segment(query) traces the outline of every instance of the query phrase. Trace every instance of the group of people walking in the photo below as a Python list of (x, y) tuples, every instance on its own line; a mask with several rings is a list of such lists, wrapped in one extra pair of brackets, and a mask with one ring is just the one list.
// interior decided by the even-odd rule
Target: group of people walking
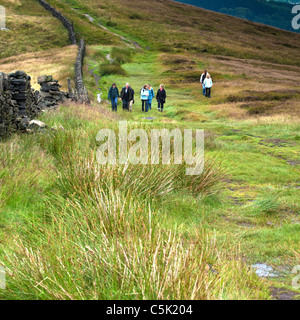
[[(155, 95), (154, 90), (150, 84), (145, 84), (141, 89), (140, 93), (142, 105), (142, 112), (149, 112), (152, 108), (152, 102), (155, 97), (157, 101), (158, 105), (158, 111), (163, 112), (167, 97), (165, 88), (163, 84), (161, 84), (155, 96)], [(132, 108), (135, 101), (134, 99), (135, 93), (132, 87), (127, 83), (122, 89), (120, 94), (115, 82), (110, 89), (108, 94), (108, 98), (111, 102), (113, 112), (117, 112), (118, 99), (122, 100), (123, 106), (123, 110), (126, 111), (132, 112)], [(206, 69), (201, 75), (200, 81), (201, 85), (202, 83), (203, 95), (211, 99), (211, 90), (213, 83), (211, 76)]]
[[(108, 94), (108, 98), (111, 102), (113, 112), (117, 112), (117, 107), (118, 99), (122, 100), (123, 106), (123, 110), (126, 111), (132, 112), (132, 108), (135, 101), (134, 99), (135, 93), (132, 87), (127, 82), (124, 88), (123, 87), (120, 94), (119, 91), (115, 83), (114, 82), (110, 89)], [(154, 90), (150, 84), (142, 86), (140, 93), (142, 105), (142, 112), (149, 112), (152, 108), (152, 102), (155, 97)], [(159, 89), (156, 95), (156, 99), (158, 103), (158, 111), (163, 112), (164, 107), (166, 100), (166, 92), (163, 84), (161, 84)]]

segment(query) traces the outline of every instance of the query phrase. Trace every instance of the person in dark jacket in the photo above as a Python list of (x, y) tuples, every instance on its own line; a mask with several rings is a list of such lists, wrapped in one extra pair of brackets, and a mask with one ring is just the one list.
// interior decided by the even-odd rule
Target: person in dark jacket
[(110, 100), (112, 105), (112, 111), (115, 112), (113, 111), (117, 112), (117, 106), (118, 98), (120, 97), (118, 88), (117, 87), (115, 83), (113, 83), (113, 84), (109, 91), (108, 96), (108, 100)]
[(159, 112), (163, 112), (164, 105), (166, 101), (166, 92), (164, 88), (164, 86), (165, 85), (161, 84), (156, 96), (156, 97), (158, 104), (158, 110)]
[(121, 98), (123, 102), (123, 110), (126, 111), (132, 111), (132, 106), (134, 99), (134, 90), (130, 87), (129, 83), (126, 83), (126, 86), (122, 89), (121, 94)]

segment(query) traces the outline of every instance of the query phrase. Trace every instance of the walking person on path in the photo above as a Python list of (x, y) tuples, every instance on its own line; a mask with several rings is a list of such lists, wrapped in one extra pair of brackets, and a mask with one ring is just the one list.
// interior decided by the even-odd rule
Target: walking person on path
[(132, 111), (132, 106), (134, 98), (134, 90), (130, 87), (129, 83), (126, 83), (125, 87), (122, 89), (121, 93), (121, 97), (123, 104), (123, 111)]
[(118, 88), (117, 87), (115, 83), (113, 83), (109, 91), (108, 96), (108, 100), (110, 100), (111, 101), (112, 109), (113, 112), (117, 112), (117, 106), (118, 98), (120, 97)]
[(149, 92), (147, 84), (146, 86), (145, 84), (141, 90), (142, 109), (142, 112), (148, 112), (148, 106)]
[(130, 96), (129, 107), (129, 111), (132, 112), (132, 108), (134, 103), (134, 91), (132, 87), (129, 87), (130, 91)]
[(211, 78), (209, 74), (208, 74), (205, 80), (204, 81), (205, 88), (206, 92), (206, 97), (211, 98), (211, 89), (213, 85), (212, 79)]
[(201, 85), (202, 83), (203, 90), (203, 94), (205, 97), (206, 93), (206, 90), (204, 82), (207, 76), (208, 75), (209, 75), (208, 71), (206, 70), (205, 69), (201, 76), (200, 81)]
[(152, 100), (153, 100), (155, 96), (154, 91), (151, 85), (152, 84), (148, 84), (149, 95), (148, 102), (148, 107), (151, 111), (152, 107)]
[(166, 92), (163, 84), (161, 84), (156, 96), (156, 97), (158, 104), (158, 110), (159, 112), (163, 112), (164, 105), (166, 101)]

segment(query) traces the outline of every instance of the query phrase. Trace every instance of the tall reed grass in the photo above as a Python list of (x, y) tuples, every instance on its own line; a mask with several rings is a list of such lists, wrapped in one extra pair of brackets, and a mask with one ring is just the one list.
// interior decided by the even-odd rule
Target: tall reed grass
[[(66, 200), (62, 197), (48, 196), (48, 216), (40, 220), (34, 241), (29, 238), (17, 237), (12, 244), (14, 255), (7, 251), (4, 262), (9, 276), (9, 298), (20, 299), (66, 299), (70, 300), (85, 299), (208, 299), (239, 298), (237, 291), (228, 289), (228, 282), (237, 281), (236, 287), (246, 288), (252, 273), (231, 253), (229, 259), (218, 252), (214, 238), (210, 238), (201, 233), (189, 240), (175, 230), (166, 230), (160, 224), (161, 217), (154, 212), (148, 202), (140, 201), (110, 187), (108, 191), (95, 189), (93, 198), (79, 199), (75, 198)], [(263, 293), (258, 289), (257, 298)], [(262, 284), (258, 282), (260, 290)]]
[[(96, 160), (96, 145), (91, 137), (99, 128), (93, 123), (73, 119), (67, 111), (67, 123), (61, 122), (66, 130), (24, 136), (21, 143), (12, 141), (6, 145), (1, 156), (0, 183), (6, 194), (14, 195), (13, 186), (19, 187), (24, 196), (36, 191), (38, 207), (30, 206), (33, 210), (25, 223), (18, 226), (18, 233), (9, 233), (1, 247), (0, 264), (6, 267), (7, 275), (7, 290), (0, 291), (0, 297), (4, 299), (153, 299), (217, 299), (262, 298), (267, 296), (264, 284), (245, 266), (234, 248), (227, 253), (219, 249), (215, 237), (206, 233), (198, 225), (189, 236), (182, 233), (181, 229), (167, 223), (168, 214), (163, 202), (171, 199), (173, 194), (205, 195), (218, 192), (223, 174), (215, 160), (207, 160), (203, 175), (191, 177), (185, 175), (185, 165), (172, 165), (140, 166), (132, 165), (100, 166)], [(9, 170), (16, 173), (13, 179), (8, 178)], [(1, 201), (4, 193), (0, 190)], [(44, 181), (45, 187), (39, 182)]]

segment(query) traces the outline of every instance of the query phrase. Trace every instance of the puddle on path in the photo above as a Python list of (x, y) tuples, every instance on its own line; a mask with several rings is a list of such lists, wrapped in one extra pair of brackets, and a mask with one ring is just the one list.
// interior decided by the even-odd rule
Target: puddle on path
[(268, 266), (265, 264), (254, 264), (256, 265), (252, 265), (252, 268), (256, 270), (256, 274), (260, 277), (262, 278), (266, 278), (268, 277), (270, 278), (274, 277), (278, 277), (277, 276), (274, 271), (272, 267)]

